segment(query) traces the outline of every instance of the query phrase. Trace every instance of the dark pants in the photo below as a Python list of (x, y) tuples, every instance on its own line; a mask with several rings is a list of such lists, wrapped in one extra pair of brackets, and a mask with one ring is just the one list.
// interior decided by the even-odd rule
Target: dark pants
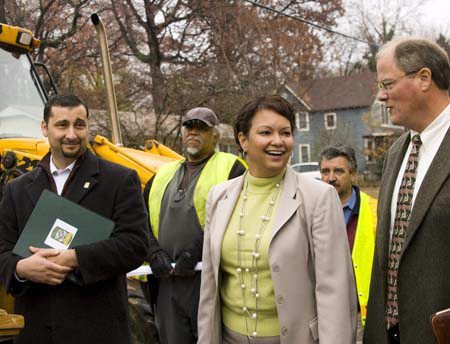
[(199, 301), (201, 278), (201, 273), (197, 271), (193, 277), (174, 277), (164, 278), (160, 280), (159, 288), (156, 303), (156, 318), (160, 336), (161, 344), (195, 344), (198, 338), (197, 329), (197, 318)]

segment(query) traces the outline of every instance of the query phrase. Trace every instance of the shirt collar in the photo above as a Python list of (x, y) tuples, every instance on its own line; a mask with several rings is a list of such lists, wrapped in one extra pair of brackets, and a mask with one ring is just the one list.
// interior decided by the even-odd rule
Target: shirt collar
[(356, 192), (354, 187), (352, 187), (352, 194), (348, 201), (346, 203), (343, 207), (344, 208), (348, 207), (349, 209), (353, 210), (355, 207), (357, 198), (356, 196)]
[(52, 175), (56, 173), (56, 174), (60, 173), (64, 171), (69, 171), (69, 174), (73, 169), (77, 160), (74, 160), (71, 164), (64, 168), (60, 170), (57, 168), (53, 162), (52, 157), (52, 155), (50, 155), (50, 160), (49, 164), (50, 168), (50, 171)]
[[(449, 127), (450, 123), (450, 103), (420, 134), (421, 142), (422, 140), (422, 145), (426, 150), (440, 137), (442, 133), (445, 134)], [(411, 138), (415, 135), (420, 133), (410, 129), (410, 136)]]

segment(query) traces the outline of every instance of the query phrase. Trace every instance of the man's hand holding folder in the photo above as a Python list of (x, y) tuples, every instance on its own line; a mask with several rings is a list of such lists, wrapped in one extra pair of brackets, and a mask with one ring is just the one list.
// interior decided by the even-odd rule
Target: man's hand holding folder
[(68, 267), (73, 268), (74, 268), (78, 267), (78, 263), (76, 253), (77, 252), (73, 249), (63, 250), (59, 250), (43, 248), (38, 248), (30, 246), (30, 251), (33, 253), (42, 252), (46, 252), (48, 251), (52, 253), (57, 252), (57, 254), (50, 254), (47, 259), (57, 264)]
[(70, 272), (78, 265), (75, 250), (71, 249), (67, 250), (48, 249), (42, 248), (37, 248), (30, 246), (29, 249), (33, 254), (27, 258), (20, 260), (19, 261), (16, 266), (16, 273), (18, 278), (38, 283), (43, 283), (53, 285), (57, 285), (62, 283)]

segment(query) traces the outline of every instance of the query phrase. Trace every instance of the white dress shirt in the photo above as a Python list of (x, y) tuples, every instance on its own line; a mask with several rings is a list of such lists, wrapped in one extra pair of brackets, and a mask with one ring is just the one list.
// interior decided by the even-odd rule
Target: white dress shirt
[[(411, 209), (413, 209), (415, 200), (421, 185), (430, 166), (450, 126), (450, 104), (421, 132), (420, 136), (422, 144), (419, 150), (418, 165)], [(390, 234), (392, 235), (397, 204), (398, 194), (405, 169), (412, 147), (411, 140), (406, 152), (395, 183), (391, 205), (391, 211)], [(411, 138), (418, 133), (412, 130), (409, 133)]]
[(57, 169), (57, 168), (53, 162), (52, 156), (50, 156), (50, 171), (56, 185), (58, 195), (61, 195), (62, 192), (65, 184), (70, 174), (74, 167), (76, 160), (74, 161), (69, 165), (63, 169)]

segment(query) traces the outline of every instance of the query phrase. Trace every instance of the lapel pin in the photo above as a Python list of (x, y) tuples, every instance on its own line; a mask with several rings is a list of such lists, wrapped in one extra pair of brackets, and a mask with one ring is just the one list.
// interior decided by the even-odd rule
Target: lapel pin
[(90, 184), (90, 182), (85, 182), (83, 187), (86, 189), (89, 188)]

